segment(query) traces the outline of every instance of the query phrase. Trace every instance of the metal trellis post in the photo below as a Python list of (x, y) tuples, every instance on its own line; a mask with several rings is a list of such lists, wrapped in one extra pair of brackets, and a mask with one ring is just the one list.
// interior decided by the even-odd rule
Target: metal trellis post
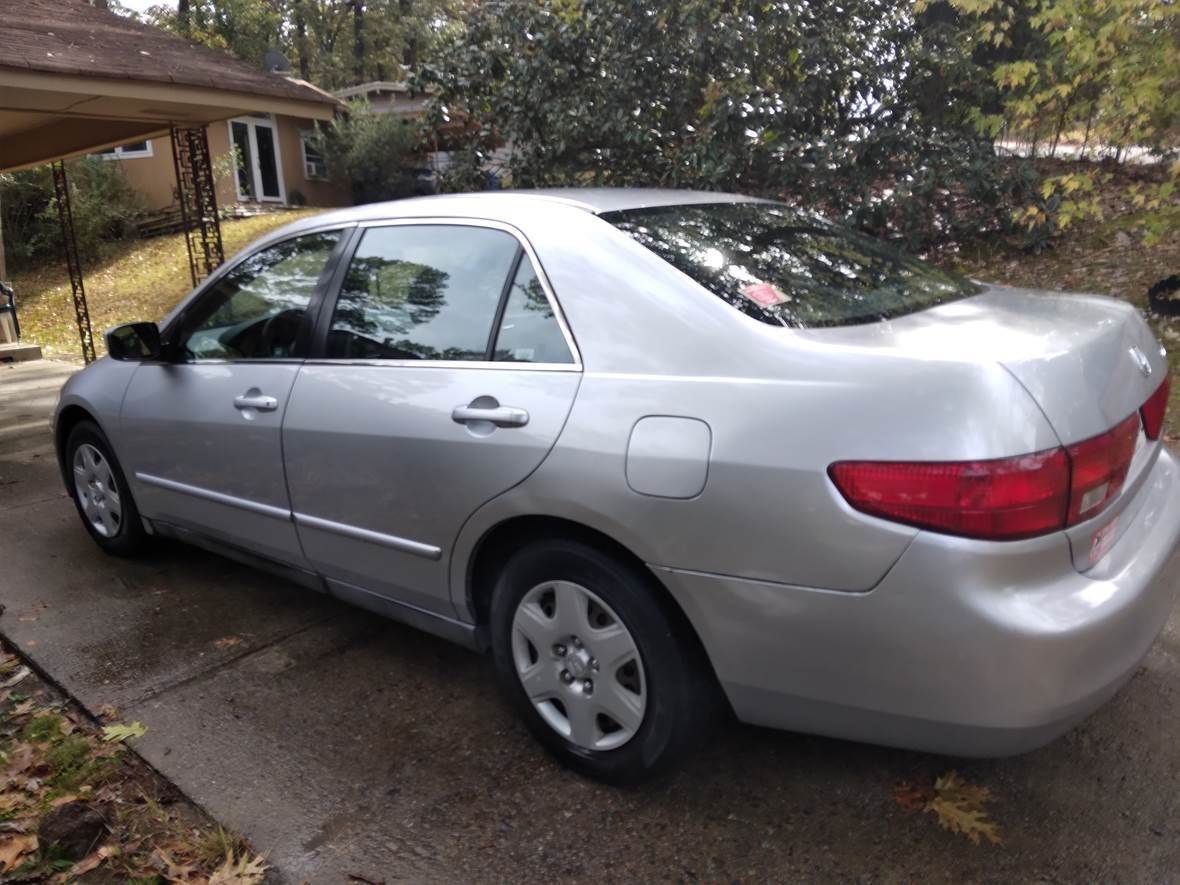
[(206, 130), (202, 127), (186, 128), (172, 127), (171, 139), (179, 202), (188, 253), (192, 281), (195, 286), (225, 261), (217, 207), (215, 186)]
[(51, 164), (56, 203), (62, 232), (63, 248), (70, 280), (76, 319), (84, 361), (88, 364), (96, 359), (95, 350), (72, 213), (69, 186), (64, 161), (58, 160)]

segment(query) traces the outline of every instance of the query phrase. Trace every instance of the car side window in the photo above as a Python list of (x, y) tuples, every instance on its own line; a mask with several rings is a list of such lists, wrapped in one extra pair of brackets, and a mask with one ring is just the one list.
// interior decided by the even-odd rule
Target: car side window
[(523, 255), (509, 291), (494, 348), (494, 360), (499, 361), (542, 363), (573, 363), (573, 358), (543, 287), (528, 256)]
[(341, 237), (340, 230), (295, 237), (259, 251), (243, 260), (218, 281), (203, 295), (193, 318), (186, 323), (187, 335), (181, 343), (189, 359), (270, 359), (292, 357), (306, 311), (329, 256)]
[(485, 360), (492, 327), (504, 285), (520, 247), (514, 237), (504, 231), (473, 226), (450, 225), (402, 225), (366, 229), (342, 283), (327, 340), (327, 357), (345, 359), (448, 360)]

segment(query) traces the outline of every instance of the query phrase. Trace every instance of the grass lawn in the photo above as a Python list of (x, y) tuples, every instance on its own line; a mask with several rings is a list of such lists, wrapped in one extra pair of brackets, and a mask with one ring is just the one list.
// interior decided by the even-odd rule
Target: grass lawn
[[(176, 234), (143, 240), (131, 240), (113, 245), (102, 258), (83, 262), (83, 273), (97, 354), (104, 355), (106, 346), (98, 339), (103, 330), (123, 322), (161, 319), (192, 288), (184, 236)], [(81, 359), (68, 276), (62, 261), (13, 275), (12, 283), (17, 294), (22, 339), (41, 344), (47, 357)], [(292, 221), (319, 213), (322, 209), (304, 209), (222, 222), (222, 238), (227, 258), (255, 239)]]

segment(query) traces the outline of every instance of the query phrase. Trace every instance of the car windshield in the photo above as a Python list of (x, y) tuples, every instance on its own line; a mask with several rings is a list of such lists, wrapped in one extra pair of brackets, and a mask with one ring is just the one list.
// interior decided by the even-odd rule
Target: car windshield
[(803, 213), (776, 203), (750, 202), (666, 206), (610, 212), (601, 216), (725, 301), (754, 318), (770, 324), (805, 328), (869, 323), (903, 315), (978, 293), (978, 286), (897, 251), (872, 238), (840, 228), (815, 215)]

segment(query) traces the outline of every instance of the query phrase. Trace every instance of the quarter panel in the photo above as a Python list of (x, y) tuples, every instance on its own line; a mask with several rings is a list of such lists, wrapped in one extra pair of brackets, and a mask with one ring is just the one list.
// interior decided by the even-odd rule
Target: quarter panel
[[(918, 530), (852, 511), (826, 476), (829, 463), (845, 459), (940, 459), (983, 458), (1053, 447), (1057, 440), (1035, 404), (1003, 368), (949, 363), (924, 367), (905, 360), (861, 362), (833, 358), (818, 366), (798, 367), (798, 379), (639, 376), (587, 373), (561, 439), (541, 468), (522, 485), (484, 508), (465, 529), (457, 549), (451, 589), (456, 599), (465, 599), (466, 558), (481, 536), (497, 522), (515, 515), (552, 515), (582, 523), (610, 535), (649, 564), (844, 591), (868, 591), (882, 578)], [(657, 407), (664, 413), (698, 418), (713, 430), (707, 484), (698, 496), (685, 500), (638, 495), (626, 482), (626, 446), (634, 423)], [(784, 350), (782, 374), (789, 375), (790, 351)]]

